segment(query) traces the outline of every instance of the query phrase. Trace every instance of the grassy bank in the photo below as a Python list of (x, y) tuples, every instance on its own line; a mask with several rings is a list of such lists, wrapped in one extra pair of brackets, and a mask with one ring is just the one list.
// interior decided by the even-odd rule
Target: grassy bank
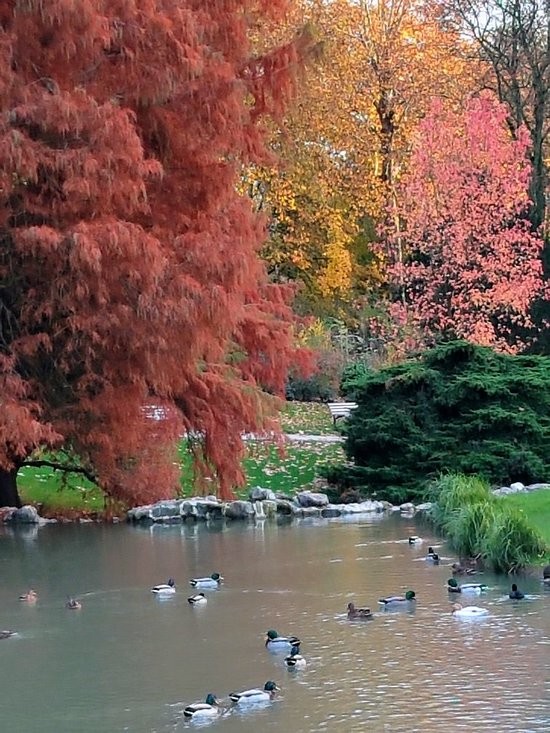
[(501, 498), (504, 505), (508, 506), (520, 512), (531, 526), (537, 529), (550, 548), (550, 490), (533, 491), (535, 492), (512, 494)]
[[(311, 483), (321, 467), (327, 464), (344, 460), (342, 447), (338, 444), (309, 443), (305, 444), (289, 444), (283, 456), (273, 445), (252, 442), (247, 445), (247, 455), (244, 465), (247, 481), (246, 486), (237, 493), (243, 497), (251, 487), (258, 486), (288, 493)], [(31, 467), (20, 470), (19, 480), (20, 492), (24, 501), (43, 505), (45, 511), (72, 510), (96, 512), (104, 509), (104, 493), (80, 476), (63, 476), (48, 469)], [(323, 435), (335, 433), (327, 406), (313, 403), (286, 403), (281, 416), (281, 424), (284, 432)], [(182, 496), (193, 495), (193, 477), (191, 461), (183, 446), (180, 454)]]
[(493, 496), (487, 483), (477, 477), (458, 475), (445, 475), (432, 484), (432, 498), (436, 503), (431, 519), (448, 539), (451, 546), (462, 557), (480, 557), (484, 563), (498, 572), (513, 572), (535, 562), (541, 562), (549, 552), (548, 543), (524, 513), (506, 500)]

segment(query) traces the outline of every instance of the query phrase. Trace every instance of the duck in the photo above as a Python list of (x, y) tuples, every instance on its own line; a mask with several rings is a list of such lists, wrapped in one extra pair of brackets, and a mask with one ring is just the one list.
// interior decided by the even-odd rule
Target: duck
[(168, 595), (175, 594), (176, 592), (175, 582), (173, 578), (169, 578), (167, 583), (154, 586), (151, 590), (152, 593), (159, 595)]
[(409, 609), (416, 604), (416, 595), (414, 591), (408, 590), (404, 596), (393, 596), (379, 599), (379, 602), (385, 610), (388, 609), (405, 608)]
[(19, 600), (23, 602), (30, 603), (34, 603), (36, 602), (38, 598), (38, 594), (32, 589), (31, 588), (28, 592), (23, 594), (19, 596)]
[(415, 535), (413, 536), (409, 536), (408, 539), (408, 543), (409, 545), (422, 544), (423, 541), (421, 537)]
[(459, 563), (456, 562), (451, 565), (452, 569), (453, 575), (472, 575), (476, 574), (476, 570), (469, 568)]
[(202, 592), (195, 595), (191, 596), (187, 598), (188, 603), (192, 605), (198, 605), (205, 604), (207, 603), (207, 599), (204, 593), (203, 594)]
[(517, 586), (518, 585), (514, 583), (511, 587), (511, 591), (509, 594), (509, 598), (513, 600), (520, 600), (525, 598), (525, 597), (524, 593), (519, 590)]
[(300, 647), (300, 641), (296, 636), (287, 637), (279, 636), (278, 632), (272, 629), (267, 631), (265, 643), (266, 648), (272, 651), (288, 652), (294, 647)]
[(194, 578), (189, 581), (193, 587), (202, 588), (218, 588), (220, 584), (224, 579), (220, 574), (216, 572), (211, 574), (211, 576), (202, 578)]
[(453, 616), (466, 618), (467, 617), (472, 618), (476, 617), (487, 616), (489, 612), (487, 609), (482, 608), (475, 606), (468, 606), (464, 607), (458, 603), (453, 604), (451, 613)]
[(546, 565), (543, 569), (543, 580), (542, 582), (547, 585), (550, 585), (550, 564)]
[(217, 698), (210, 692), (206, 697), (204, 703), (196, 703), (186, 706), (183, 713), (184, 717), (188, 719), (211, 718), (218, 716), (221, 712)]
[(82, 603), (77, 600), (73, 598), (69, 598), (64, 606), (68, 609), (73, 610), (80, 610), (82, 607)]
[(16, 634), (16, 632), (11, 630), (0, 630), (0, 640), (6, 639), (11, 637)]
[(251, 704), (270, 701), (275, 697), (276, 693), (280, 689), (275, 682), (270, 680), (265, 683), (263, 690), (259, 688), (247, 690), (240, 692), (234, 692), (229, 695), (230, 700), (236, 705), (243, 704)]
[(347, 612), (348, 619), (373, 619), (373, 614), (369, 608), (356, 608), (354, 604), (352, 602), (348, 603)]
[(432, 547), (428, 547), (428, 551), (425, 559), (426, 561), (436, 565), (439, 564), (440, 560), (438, 553), (435, 552)]
[(486, 584), (476, 583), (466, 583), (459, 585), (454, 577), (447, 580), (447, 591), (450, 593), (473, 593), (478, 594), (489, 589)]
[(299, 646), (294, 645), (291, 649), (290, 655), (286, 657), (284, 661), (287, 668), (292, 669), (304, 669), (307, 664), (306, 659), (299, 653), (300, 651)]

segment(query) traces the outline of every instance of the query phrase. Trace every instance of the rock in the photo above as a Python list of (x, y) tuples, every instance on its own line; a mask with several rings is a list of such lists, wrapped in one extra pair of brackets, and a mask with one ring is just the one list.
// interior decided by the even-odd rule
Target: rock
[(271, 518), (276, 516), (277, 512), (277, 502), (273, 500), (265, 500), (262, 502), (263, 506), (263, 510), (266, 518)]
[(8, 521), (15, 524), (37, 524), (40, 522), (40, 518), (35, 507), (30, 505), (26, 505), (15, 510), (11, 515), (9, 519), (5, 519), (4, 521)]
[(151, 511), (152, 509), (152, 505), (143, 505), (130, 509), (127, 513), (127, 520), (137, 522), (144, 521), (152, 521)]
[(536, 483), (526, 486), (525, 489), (527, 491), (532, 491), (545, 489), (546, 490), (550, 490), (550, 484), (546, 483)]
[(257, 486), (252, 488), (249, 493), (249, 499), (251, 502), (268, 500), (272, 501), (276, 500), (276, 496), (274, 492), (270, 489), (268, 489)]
[(400, 511), (406, 513), (413, 513), (415, 512), (415, 508), (414, 504), (410, 503), (405, 503), (400, 505), (399, 508)]
[(329, 504), (329, 505), (321, 509), (321, 516), (326, 518), (337, 517), (342, 516), (342, 510), (340, 505)]
[(431, 510), (433, 505), (432, 502), (425, 502), (427, 503), (423, 503), (416, 506), (416, 512), (421, 513), (426, 513), (430, 511)]
[(254, 516), (254, 508), (252, 503), (248, 501), (235, 501), (224, 504), (223, 512), (226, 518), (233, 519), (247, 519)]
[(277, 512), (286, 515), (292, 515), (293, 511), (292, 502), (287, 498), (283, 499), (278, 497), (276, 501)]
[(521, 482), (515, 482), (510, 485), (511, 490), (512, 488), (514, 492), (519, 492), (525, 490), (525, 485)]
[(154, 522), (166, 522), (175, 521), (173, 522), (181, 521), (181, 500), (170, 500), (168, 501), (161, 501), (154, 505), (150, 511), (150, 515)]
[(196, 511), (194, 516), (199, 519), (203, 519), (222, 518), (222, 505), (216, 500), (212, 501), (209, 497), (204, 499), (197, 499), (194, 503)]
[(301, 507), (314, 507), (321, 508), (330, 504), (326, 494), (307, 491), (304, 491), (297, 493), (296, 498)]
[(305, 517), (321, 517), (322, 507), (303, 507), (301, 510), (301, 514)]
[(496, 496), (503, 496), (511, 494), (516, 493), (511, 487), (502, 487), (492, 491), (492, 494)]

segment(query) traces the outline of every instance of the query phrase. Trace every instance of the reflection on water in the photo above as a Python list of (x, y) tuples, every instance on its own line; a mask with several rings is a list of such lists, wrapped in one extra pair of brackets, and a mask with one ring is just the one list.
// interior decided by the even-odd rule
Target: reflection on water
[[(296, 733), (330, 730), (405, 733), (492, 732), (548, 733), (550, 729), (550, 592), (530, 578), (517, 581), (530, 598), (519, 603), (507, 600), (508, 579), (483, 575), (491, 589), (471, 602), (489, 609), (490, 617), (468, 623), (452, 617), (445, 585), (450, 571), (445, 559), (436, 567), (422, 561), (429, 543), (452, 563), (452, 553), (426, 528), (397, 517), (379, 521), (361, 517), (353, 521), (309, 520), (293, 523), (223, 524), (141, 528), (126, 526), (47, 526), (32, 534), (4, 530), (0, 535), (0, 628), (16, 628), (19, 636), (0, 642), (0, 716), (5, 730), (49, 733), (182, 732), (197, 727), (181, 718), (186, 704), (204, 699), (209, 691), (224, 699), (232, 691), (262, 686), (271, 678), (283, 687), (274, 703), (229, 712), (208, 725), (210, 730), (226, 733), (291, 730)], [(299, 672), (287, 670), (282, 655), (267, 654), (263, 641), (268, 628), (300, 637), (307, 667)], [(219, 590), (209, 591), (207, 605), (190, 607), (188, 579), (220, 571), (226, 580)], [(378, 612), (378, 598), (410, 589), (417, 591), (415, 613)], [(377, 618), (365, 623), (347, 621), (346, 608), (349, 601), (374, 609)], [(149, 588), (174, 577), (178, 593), (159, 601)], [(40, 594), (36, 606), (18, 602), (18, 596), (32, 587)], [(63, 608), (68, 595), (83, 601), (79, 613)], [(425, 537), (424, 545), (410, 546), (402, 540), (415, 533)]]

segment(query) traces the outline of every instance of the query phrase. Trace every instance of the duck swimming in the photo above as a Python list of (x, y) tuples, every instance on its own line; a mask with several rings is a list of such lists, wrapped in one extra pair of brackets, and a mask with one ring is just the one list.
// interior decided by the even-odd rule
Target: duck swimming
[(285, 665), (290, 669), (304, 669), (307, 664), (306, 660), (299, 652), (299, 646), (294, 646), (291, 648), (291, 652), (289, 656), (285, 657)]
[(547, 585), (550, 585), (550, 564), (546, 565), (543, 569), (543, 583)]
[(405, 593), (405, 596), (393, 596), (379, 599), (379, 603), (383, 606), (384, 610), (387, 610), (401, 608), (409, 609), (416, 604), (416, 595), (414, 591), (410, 590)]
[(450, 593), (473, 593), (478, 594), (488, 589), (487, 584), (466, 583), (459, 585), (454, 577), (447, 580), (447, 591)]
[(183, 713), (185, 717), (189, 719), (194, 718), (210, 718), (218, 716), (221, 713), (217, 699), (211, 692), (206, 697), (206, 698), (204, 703), (196, 703), (189, 705), (185, 708)]
[(454, 616), (461, 618), (472, 618), (484, 616), (488, 615), (489, 611), (486, 609), (474, 606), (470, 606), (464, 607), (458, 603), (453, 604), (451, 614)]
[(202, 578), (196, 578), (189, 580), (190, 584), (194, 587), (201, 588), (218, 588), (220, 584), (224, 579), (219, 573), (212, 573), (211, 576)]
[(204, 593), (201, 593), (197, 594), (187, 598), (188, 603), (192, 605), (198, 605), (205, 604), (207, 603), (207, 599)]
[(272, 629), (268, 631), (267, 630), (265, 644), (266, 648), (272, 651), (290, 652), (293, 647), (300, 647), (300, 641), (296, 636), (287, 637), (279, 636), (278, 632)]
[(154, 586), (151, 590), (152, 593), (159, 595), (171, 595), (176, 593), (175, 582), (173, 578), (169, 578), (166, 584), (161, 584)]
[(408, 539), (408, 543), (409, 545), (422, 544), (423, 541), (421, 537), (417, 536), (409, 536)]
[(270, 701), (275, 697), (276, 693), (280, 688), (272, 681), (267, 681), (264, 686), (263, 690), (259, 689), (253, 689), (232, 693), (228, 696), (232, 702), (237, 705), (242, 704), (251, 704)]
[(439, 564), (440, 560), (439, 555), (434, 551), (432, 547), (428, 547), (428, 551), (425, 559), (426, 561), (436, 565)]
[(77, 600), (73, 598), (69, 598), (65, 605), (66, 608), (72, 610), (80, 610), (82, 607), (82, 603)]
[(509, 598), (515, 600), (520, 600), (525, 598), (525, 597), (524, 593), (519, 590), (517, 586), (514, 582), (511, 587), (511, 591), (509, 594)]
[(23, 602), (30, 603), (34, 603), (36, 602), (38, 598), (38, 594), (32, 589), (31, 588), (28, 592), (19, 596), (19, 600)]
[(6, 639), (11, 637), (17, 633), (15, 631), (7, 630), (0, 630), (0, 640)]
[(452, 563), (452, 569), (453, 575), (472, 575), (477, 572), (472, 568), (467, 567), (459, 563)]
[(356, 608), (352, 602), (348, 603), (347, 612), (348, 619), (373, 619), (373, 614), (369, 608)]

